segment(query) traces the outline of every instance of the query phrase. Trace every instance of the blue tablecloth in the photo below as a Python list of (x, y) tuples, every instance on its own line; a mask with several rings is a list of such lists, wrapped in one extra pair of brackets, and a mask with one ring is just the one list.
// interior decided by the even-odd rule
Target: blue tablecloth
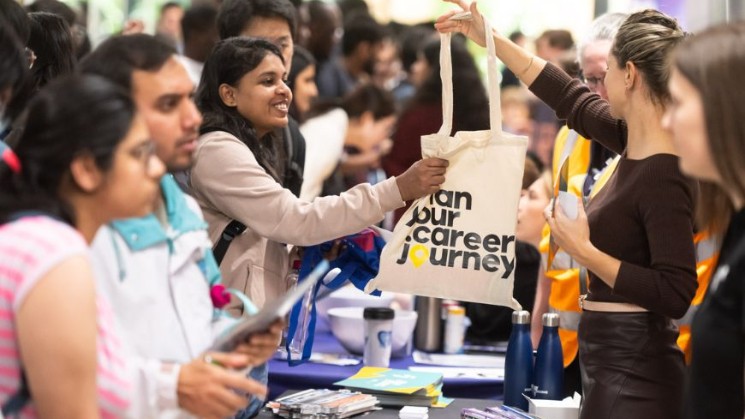
[[(312, 363), (308, 362), (298, 366), (291, 367), (284, 360), (270, 360), (269, 365), (269, 400), (273, 400), (278, 396), (288, 390), (300, 390), (312, 388), (334, 388), (333, 383), (354, 375), (363, 365), (347, 366), (340, 366)], [(443, 392), (446, 397), (453, 398), (487, 399), (498, 400), (503, 399), (503, 379), (446, 378), (443, 387)], [(330, 333), (320, 331), (316, 333), (313, 347), (314, 352), (327, 353), (348, 353)], [(390, 368), (405, 369), (415, 364), (411, 355), (400, 359), (392, 358), (390, 364)]]

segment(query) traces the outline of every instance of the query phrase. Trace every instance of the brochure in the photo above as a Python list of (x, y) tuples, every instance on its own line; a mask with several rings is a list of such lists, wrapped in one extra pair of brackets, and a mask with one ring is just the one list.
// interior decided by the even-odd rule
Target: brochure
[(215, 341), (210, 350), (228, 352), (234, 350), (235, 347), (246, 341), (251, 334), (267, 330), (277, 319), (284, 318), (297, 301), (301, 300), (307, 291), (313, 287), (329, 269), (329, 262), (323, 259), (310, 274), (305, 279), (300, 281), (294, 289), (289, 291), (283, 296), (266, 304), (259, 312), (254, 315), (240, 319), (233, 325), (225, 330)]

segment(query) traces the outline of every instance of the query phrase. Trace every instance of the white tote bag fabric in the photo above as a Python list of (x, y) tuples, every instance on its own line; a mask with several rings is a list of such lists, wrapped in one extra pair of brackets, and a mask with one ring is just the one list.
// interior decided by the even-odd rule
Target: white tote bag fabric
[[(502, 132), (498, 70), (492, 37), (488, 35), (488, 91), (490, 111), (490, 131), (458, 132), (451, 138), (453, 105), (452, 69), (449, 34), (442, 34), (440, 58), (443, 93), (443, 124), (438, 133), (421, 137), (423, 157), (439, 157), (449, 161), (445, 182), (438, 193), (416, 200), (395, 227), (392, 238), (382, 251), (379, 274), (365, 287), (368, 292), (376, 289), (410, 294), (500, 305), (517, 309), (521, 307), (513, 297), (515, 258), (515, 228), (528, 138)], [(485, 21), (487, 35), (491, 33), (490, 25)], [(463, 96), (469, 92), (454, 92)]]

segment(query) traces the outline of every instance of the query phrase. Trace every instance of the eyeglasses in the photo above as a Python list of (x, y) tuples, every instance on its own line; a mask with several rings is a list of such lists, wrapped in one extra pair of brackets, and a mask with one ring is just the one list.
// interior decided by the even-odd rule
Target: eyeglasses
[(150, 162), (155, 155), (156, 147), (155, 149), (155, 144), (151, 139), (138, 145), (134, 147), (127, 151), (130, 156), (140, 161), (147, 171), (149, 168)]
[(33, 50), (27, 47), (24, 50), (24, 51), (29, 67), (27, 68), (32, 69), (37, 58)]
[(583, 82), (587, 84), (589, 87), (593, 87), (604, 86), (604, 81), (605, 75), (601, 76), (603, 77), (589, 77), (583, 76), (582, 78)]

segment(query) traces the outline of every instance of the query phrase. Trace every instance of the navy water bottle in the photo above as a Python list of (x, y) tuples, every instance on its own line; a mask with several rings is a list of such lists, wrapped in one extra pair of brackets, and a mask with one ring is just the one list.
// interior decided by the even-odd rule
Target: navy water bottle
[(512, 320), (513, 326), (508, 344), (505, 362), (504, 397), (504, 405), (520, 408), (526, 412), (528, 409), (528, 402), (522, 394), (530, 390), (533, 379), (533, 353), (530, 332), (530, 313), (527, 311), (516, 311), (512, 313)]
[(533, 388), (533, 397), (537, 399), (560, 400), (563, 398), (563, 372), (564, 374), (562, 348), (558, 332), (559, 318), (556, 313), (545, 313), (542, 318), (543, 330), (537, 353), (535, 368), (535, 375)]

